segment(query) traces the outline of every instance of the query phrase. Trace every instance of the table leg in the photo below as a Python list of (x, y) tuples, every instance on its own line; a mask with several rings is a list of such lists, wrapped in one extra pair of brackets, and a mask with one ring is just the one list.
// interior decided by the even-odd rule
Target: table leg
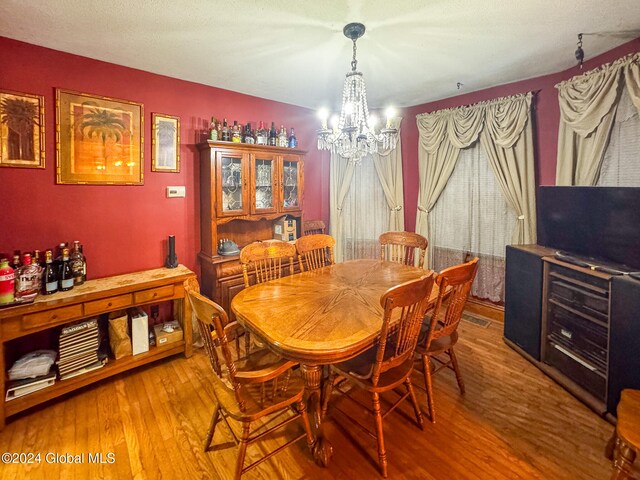
[(324, 436), (321, 412), (321, 387), (322, 367), (317, 365), (301, 365), (301, 371), (305, 384), (305, 388), (307, 396), (308, 410), (311, 418), (316, 440), (312, 448), (313, 457), (317, 464), (324, 467), (328, 466), (329, 460), (333, 453), (333, 449), (331, 445)]

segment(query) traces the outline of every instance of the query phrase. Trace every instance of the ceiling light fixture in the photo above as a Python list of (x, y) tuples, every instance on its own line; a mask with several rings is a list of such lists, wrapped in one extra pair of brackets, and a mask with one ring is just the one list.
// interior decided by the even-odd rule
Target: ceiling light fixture
[(360, 23), (350, 23), (344, 27), (343, 32), (345, 36), (353, 41), (353, 58), (351, 62), (351, 72), (347, 73), (344, 85), (341, 111), (340, 116), (332, 119), (330, 129), (327, 123), (329, 116), (328, 112), (323, 109), (319, 113), (322, 123), (321, 129), (318, 130), (318, 149), (323, 150), (335, 149), (338, 154), (357, 164), (367, 155), (375, 153), (382, 149), (396, 148), (398, 130), (393, 127), (392, 119), (395, 113), (389, 108), (386, 113), (387, 119), (386, 126), (377, 133), (375, 129), (376, 119), (369, 115), (366, 93), (366, 89), (362, 73), (356, 70), (357, 66), (356, 53), (356, 41), (365, 33), (365, 26)]

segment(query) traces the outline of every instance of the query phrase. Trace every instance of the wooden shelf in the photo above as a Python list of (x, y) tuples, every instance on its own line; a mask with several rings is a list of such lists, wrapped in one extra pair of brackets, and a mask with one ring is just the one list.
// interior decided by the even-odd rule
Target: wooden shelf
[(9, 401), (5, 401), (5, 415), (9, 416), (88, 385), (132, 369), (158, 360), (173, 355), (184, 352), (185, 340), (166, 345), (150, 347), (150, 351), (133, 356), (129, 356), (119, 359), (109, 359), (108, 363), (103, 367), (66, 380), (56, 380), (54, 385)]
[(103, 367), (69, 379), (57, 381), (54, 385), (9, 401), (0, 401), (0, 431), (4, 426), (6, 417), (108, 377), (175, 354), (182, 353), (189, 357), (192, 352), (191, 308), (186, 298), (186, 283), (195, 281), (195, 274), (183, 265), (173, 269), (161, 268), (87, 281), (85, 284), (66, 292), (59, 292), (50, 296), (40, 296), (31, 304), (7, 308), (0, 312), (0, 370), (3, 374), (0, 378), (0, 392), (6, 393), (4, 372), (7, 368), (5, 354), (6, 342), (17, 341), (34, 333), (57, 328), (80, 320), (99, 316), (109, 312), (153, 303), (171, 301), (173, 306), (174, 319), (181, 323), (184, 334), (183, 340), (159, 347), (153, 347), (146, 353), (111, 361)]

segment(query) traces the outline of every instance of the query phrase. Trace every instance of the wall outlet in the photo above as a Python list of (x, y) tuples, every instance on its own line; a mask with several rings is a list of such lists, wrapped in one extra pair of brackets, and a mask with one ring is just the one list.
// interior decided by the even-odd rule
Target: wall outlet
[(179, 197), (184, 198), (186, 193), (186, 187), (184, 186), (167, 186), (166, 189), (166, 194), (167, 198), (175, 198)]

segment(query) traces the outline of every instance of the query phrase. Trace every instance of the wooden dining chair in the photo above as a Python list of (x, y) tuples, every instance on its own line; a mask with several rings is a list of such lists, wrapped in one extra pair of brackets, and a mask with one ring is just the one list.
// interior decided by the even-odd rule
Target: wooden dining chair
[(332, 236), (323, 234), (315, 234), (301, 237), (296, 240), (295, 245), (298, 256), (300, 271), (311, 271), (325, 266), (334, 264), (334, 252), (335, 240)]
[(397, 231), (399, 232), (385, 232), (379, 236), (379, 242), (381, 247), (380, 260), (387, 260), (408, 265), (414, 266), (417, 258), (417, 266), (423, 269), (428, 241), (423, 235), (412, 232)]
[(258, 241), (245, 246), (240, 253), (240, 262), (242, 266), (244, 286), (248, 288), (251, 284), (250, 279), (250, 272), (255, 276), (254, 283), (256, 284), (283, 277), (283, 273), (286, 275), (293, 273), (293, 264), (296, 251), (296, 246), (288, 242), (276, 241), (264, 242)]
[(322, 220), (311, 220), (303, 222), (303, 235), (324, 234), (326, 229), (325, 224)]
[[(294, 258), (296, 253), (296, 249), (295, 245), (287, 242), (279, 241), (270, 241), (266, 242), (258, 241), (243, 247), (240, 253), (240, 261), (243, 273), (244, 287), (247, 288), (251, 285), (251, 277), (253, 277), (253, 284), (259, 284), (271, 280), (280, 278), (284, 275), (288, 275), (293, 274), (294, 268)], [(245, 345), (246, 352), (251, 350), (251, 339), (248, 331), (244, 331)], [(257, 341), (258, 346), (262, 345), (260, 341)]]
[(613, 472), (610, 480), (627, 480), (633, 478), (632, 473), (633, 464), (638, 453), (640, 453), (640, 390), (625, 389), (621, 393), (621, 397), (617, 407), (617, 424), (612, 437), (606, 449), (606, 456), (613, 461)]
[[(421, 357), (430, 421), (435, 424), (435, 412), (432, 382), (432, 376), (444, 367), (452, 369), (455, 373), (460, 392), (464, 395), (465, 389), (457, 359), (454, 352), (454, 347), (458, 339), (457, 329), (477, 271), (478, 263), (478, 257), (469, 262), (443, 270), (436, 276), (436, 284), (440, 290), (433, 310), (425, 318), (416, 350), (416, 354)], [(432, 360), (436, 361), (438, 366), (432, 370)], [(443, 354), (447, 355), (445, 359), (439, 358)], [(445, 304), (444, 313), (440, 313)]]
[[(187, 294), (202, 334), (205, 347), (214, 371), (213, 380), (214, 393), (217, 401), (204, 444), (205, 452), (209, 450), (217, 425), (222, 417), (239, 448), (234, 477), (238, 479), (246, 472), (286, 447), (304, 438), (311, 449), (314, 440), (311, 430), (305, 403), (303, 399), (304, 383), (298, 375), (292, 374), (291, 369), (297, 364), (282, 359), (267, 350), (255, 351), (248, 357), (233, 359), (232, 352), (229, 346), (228, 337), (238, 326), (237, 322), (229, 323), (227, 314), (220, 306), (197, 292), (187, 287)], [(301, 419), (304, 432), (245, 467), (245, 455), (248, 446), (297, 419)], [(242, 429), (239, 439), (229, 423), (229, 419), (240, 422)], [(289, 412), (285, 419), (279, 419), (283, 413)], [(276, 418), (280, 420), (278, 424), (272, 425)]]
[[(422, 430), (424, 426), (421, 413), (410, 377), (413, 367), (413, 356), (420, 329), (434, 282), (432, 274), (395, 286), (383, 294), (380, 300), (384, 313), (378, 344), (349, 361), (330, 366), (330, 377), (326, 383), (322, 412), (323, 417), (327, 413), (329, 399), (334, 388), (339, 393), (354, 401), (374, 415), (375, 419), (375, 433), (371, 432), (347, 413), (341, 412), (367, 433), (377, 439), (379, 468), (383, 476), (387, 478), (387, 459), (383, 431), (383, 419), (405, 399), (410, 396), (417, 423)], [(406, 391), (382, 414), (380, 394), (394, 390), (404, 384)], [(351, 395), (353, 389), (345, 390), (343, 386), (347, 382), (372, 394), (372, 409)]]

